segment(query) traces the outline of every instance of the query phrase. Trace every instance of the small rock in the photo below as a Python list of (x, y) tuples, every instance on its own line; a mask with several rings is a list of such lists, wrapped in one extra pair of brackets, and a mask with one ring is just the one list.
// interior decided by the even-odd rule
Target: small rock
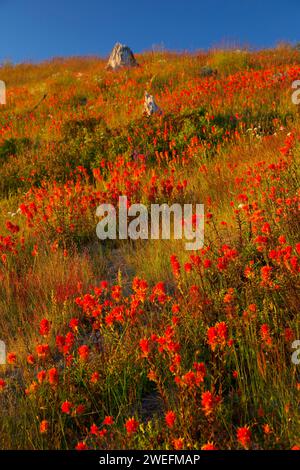
[(6, 88), (5, 81), (4, 83), (1, 79), (0, 81), (0, 105), (5, 105), (6, 103)]
[(115, 70), (116, 70), (122, 67), (133, 67), (138, 66), (138, 64), (135, 58), (133, 53), (129, 47), (121, 44), (117, 42), (112, 51), (107, 64), (106, 69)]
[(145, 92), (144, 109), (144, 113), (149, 117), (153, 114), (162, 114), (162, 110), (161, 109), (156, 103), (153, 96)]

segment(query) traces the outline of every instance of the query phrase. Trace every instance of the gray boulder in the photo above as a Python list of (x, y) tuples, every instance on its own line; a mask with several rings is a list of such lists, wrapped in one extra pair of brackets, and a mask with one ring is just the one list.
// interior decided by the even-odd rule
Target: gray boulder
[(112, 51), (107, 64), (106, 69), (111, 70), (117, 70), (123, 67), (133, 67), (138, 66), (138, 64), (131, 49), (128, 46), (118, 43), (117, 42)]

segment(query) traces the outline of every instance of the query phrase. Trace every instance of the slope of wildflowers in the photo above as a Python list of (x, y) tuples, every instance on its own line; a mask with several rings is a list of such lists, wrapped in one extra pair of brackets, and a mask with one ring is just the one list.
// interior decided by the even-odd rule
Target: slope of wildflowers
[[(7, 105), (0, 108), (0, 337), (7, 345), (7, 364), (0, 366), (0, 449), (296, 449), (300, 447), (300, 368), (291, 361), (293, 340), (300, 339), (299, 310), (300, 241), (299, 236), (299, 174), (300, 130), (298, 110), (291, 100), (292, 82), (300, 77), (300, 53), (285, 45), (276, 49), (257, 52), (214, 51), (196, 54), (146, 53), (138, 57), (140, 68), (108, 72), (103, 61), (97, 58), (56, 60), (39, 65), (0, 66), (0, 78), (7, 83)], [(185, 251), (182, 240), (121, 240), (102, 242), (96, 238), (96, 207), (103, 202), (117, 203), (119, 195), (126, 195), (130, 203), (205, 203), (205, 245), (199, 252)], [(164, 112), (162, 116), (142, 117), (144, 89), (152, 93)], [(219, 73), (202, 77), (200, 71), (205, 64), (217, 69)]]

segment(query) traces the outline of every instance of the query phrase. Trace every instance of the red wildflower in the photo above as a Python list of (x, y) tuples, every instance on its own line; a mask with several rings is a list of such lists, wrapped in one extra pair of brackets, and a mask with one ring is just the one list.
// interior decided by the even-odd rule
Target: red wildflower
[(212, 392), (208, 391), (204, 391), (201, 396), (201, 405), (205, 415), (208, 416), (213, 413), (215, 406), (220, 402), (220, 398), (219, 396), (215, 396)]
[(29, 387), (25, 389), (25, 393), (26, 395), (35, 394), (36, 390), (37, 392), (38, 387), (38, 383), (34, 381), (29, 385)]
[(93, 425), (92, 424), (90, 428), (90, 432), (92, 435), (96, 435), (96, 437), (99, 433), (99, 429), (95, 423)]
[(0, 391), (4, 390), (5, 386), (6, 386), (6, 384), (5, 380), (1, 379), (0, 380)]
[(170, 260), (174, 277), (179, 277), (180, 275), (180, 264), (176, 255), (171, 255)]
[(157, 376), (155, 372), (152, 370), (151, 369), (147, 375), (147, 377), (150, 381), (154, 381), (154, 383), (157, 379)]
[(253, 266), (254, 262), (252, 261), (251, 260), (248, 266), (247, 265), (244, 271), (244, 274), (247, 279), (251, 279), (254, 278), (254, 273)]
[(270, 234), (271, 233), (271, 229), (270, 224), (266, 222), (266, 223), (263, 224), (261, 228), (262, 233), (266, 234)]
[(87, 444), (84, 442), (78, 442), (75, 448), (76, 450), (81, 451), (87, 450), (88, 448)]
[(285, 236), (282, 235), (278, 237), (278, 242), (282, 245), (286, 244), (286, 240)]
[(146, 338), (144, 338), (140, 340), (139, 345), (142, 352), (142, 357), (147, 357), (149, 355), (150, 349), (150, 343), (148, 339)]
[(78, 352), (81, 360), (85, 362), (88, 360), (89, 354), (89, 347), (87, 345), (83, 345), (78, 348)]
[(293, 330), (290, 328), (285, 328), (284, 333), (285, 341), (287, 342), (291, 342), (294, 338), (295, 336)]
[(185, 263), (184, 265), (184, 269), (186, 273), (188, 273), (192, 271), (192, 264), (190, 263)]
[(173, 439), (173, 441), (172, 442), (175, 450), (182, 450), (184, 445), (184, 441), (183, 438), (176, 438), (178, 439)]
[(33, 249), (31, 254), (32, 254), (33, 257), (37, 256), (38, 252), (38, 246), (36, 245), (34, 245)]
[(228, 304), (233, 302), (234, 300), (235, 295), (234, 290), (233, 288), (229, 288), (227, 292), (224, 296), (224, 303), (227, 303)]
[(8, 231), (9, 231), (13, 234), (17, 233), (21, 230), (20, 229), (18, 225), (15, 225), (9, 221), (6, 221), (6, 227)]
[(272, 433), (272, 429), (268, 423), (267, 423), (262, 426), (262, 427), (265, 434), (268, 435)]
[(130, 418), (126, 421), (125, 425), (128, 436), (129, 435), (135, 434), (137, 432), (139, 425), (138, 421), (134, 418)]
[(196, 385), (200, 385), (199, 384), (204, 382), (204, 380), (206, 373), (206, 368), (204, 363), (203, 362), (197, 363), (199, 362), (194, 362), (193, 367), (196, 371)]
[(72, 332), (68, 332), (65, 337), (64, 340), (63, 352), (65, 355), (69, 354), (71, 349), (73, 346), (75, 341), (75, 337), (73, 333)]
[(43, 434), (44, 434), (48, 432), (49, 426), (49, 422), (46, 420), (44, 420), (40, 422), (40, 427), (39, 425), (40, 433)]
[(169, 428), (173, 428), (176, 420), (176, 414), (172, 411), (168, 411), (165, 415), (165, 419), (166, 423)]
[(47, 344), (41, 344), (36, 346), (36, 352), (39, 358), (44, 359), (49, 355), (50, 351), (49, 345)]
[(260, 329), (260, 333), (262, 341), (267, 345), (270, 346), (272, 345), (272, 339), (270, 335), (270, 329), (268, 325), (267, 324), (263, 324)]
[(119, 302), (121, 300), (122, 292), (121, 286), (117, 285), (116, 285), (111, 288), (111, 297), (117, 302)]
[(72, 318), (69, 323), (69, 326), (72, 330), (77, 332), (78, 330), (79, 320), (76, 318)]
[(96, 384), (99, 381), (100, 375), (98, 372), (94, 372), (91, 376), (90, 381), (92, 384)]
[(201, 449), (202, 450), (208, 451), (213, 450), (217, 450), (216, 446), (211, 442), (208, 442), (202, 446)]
[(17, 354), (12, 352), (7, 354), (7, 360), (8, 364), (15, 364), (17, 360)]
[(65, 344), (65, 337), (60, 335), (57, 335), (56, 338), (56, 345), (59, 351), (62, 352)]
[(75, 410), (75, 414), (78, 415), (80, 415), (84, 413), (85, 411), (85, 406), (82, 404), (81, 404), (77, 406)]
[(228, 330), (227, 326), (225, 322), (219, 322), (214, 326), (209, 328), (207, 334), (207, 339), (208, 343), (212, 350), (213, 351), (215, 350), (218, 345), (221, 349), (225, 347), (228, 335)]
[(73, 404), (71, 402), (67, 401), (65, 401), (61, 406), (61, 411), (66, 414), (70, 414), (73, 407)]
[(263, 266), (260, 271), (261, 273), (262, 285), (270, 285), (270, 280), (272, 269), (272, 267), (268, 266)]
[(56, 368), (51, 368), (48, 372), (49, 380), (49, 384), (55, 386), (58, 384), (59, 380), (58, 372)]
[(210, 268), (212, 265), (212, 263), (210, 259), (206, 258), (203, 260), (203, 267), (206, 269)]
[(27, 357), (27, 363), (31, 365), (35, 364), (35, 359), (33, 355), (31, 354), (30, 353)]
[(109, 426), (114, 424), (114, 420), (112, 416), (106, 416), (103, 421), (103, 425), (107, 425)]
[(47, 336), (49, 334), (50, 328), (50, 324), (48, 320), (44, 318), (44, 319), (41, 320), (39, 330), (39, 334), (42, 336)]
[(251, 431), (248, 426), (244, 426), (237, 429), (237, 439), (240, 444), (246, 449), (248, 449), (250, 445), (251, 441)]
[(37, 377), (39, 383), (41, 384), (45, 381), (46, 377), (46, 371), (44, 370), (40, 370), (42, 371), (38, 372)]

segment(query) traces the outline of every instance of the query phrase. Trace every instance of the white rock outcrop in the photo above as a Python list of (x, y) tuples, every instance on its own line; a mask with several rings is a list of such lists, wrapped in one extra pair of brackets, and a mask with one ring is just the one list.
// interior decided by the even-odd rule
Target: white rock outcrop
[(4, 83), (1, 79), (0, 81), (0, 105), (5, 105), (6, 103), (6, 88), (5, 81)]
[(112, 51), (107, 64), (106, 69), (113, 70), (117, 70), (123, 67), (133, 67), (138, 66), (138, 64), (131, 49), (127, 46), (119, 43), (116, 43)]
[(153, 96), (145, 92), (144, 109), (144, 114), (145, 114), (149, 117), (154, 114), (158, 114), (160, 115), (162, 114), (162, 110), (161, 109), (156, 103)]

